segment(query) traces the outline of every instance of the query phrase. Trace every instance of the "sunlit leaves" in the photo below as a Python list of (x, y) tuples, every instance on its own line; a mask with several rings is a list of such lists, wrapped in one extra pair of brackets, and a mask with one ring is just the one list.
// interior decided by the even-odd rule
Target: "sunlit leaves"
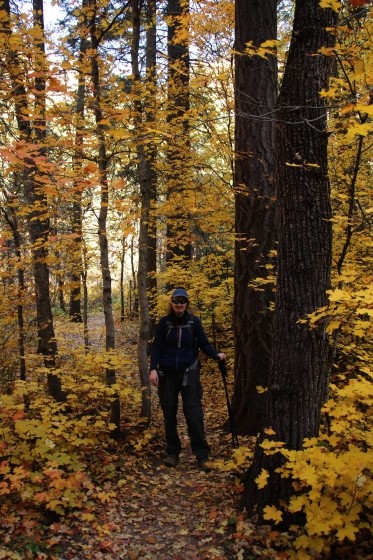
[[(259, 56), (266, 59), (269, 55), (276, 56), (279, 43), (279, 40), (266, 40), (257, 47), (251, 42), (246, 43), (244, 53), (249, 56), (255, 56), (253, 55)], [(240, 52), (235, 54), (241, 54)]]
[(306, 559), (308, 553), (327, 551), (330, 545), (331, 539), (342, 542), (345, 538), (354, 541), (359, 530), (363, 527), (362, 516), (365, 506), (371, 502), (373, 491), (373, 481), (371, 476), (373, 465), (372, 452), (373, 442), (371, 421), (361, 413), (361, 406), (372, 407), (373, 399), (370, 380), (354, 379), (341, 388), (332, 387), (333, 397), (323, 408), (331, 420), (330, 431), (332, 435), (325, 435), (305, 441), (303, 450), (298, 451), (282, 450), (283, 455), (288, 459), (282, 469), (283, 474), (290, 473), (296, 490), (303, 489), (303, 494), (292, 496), (289, 506), (289, 512), (303, 512), (307, 518), (303, 535), (298, 536), (294, 543), (296, 548), (303, 551)]
[(272, 455), (276, 454), (279, 450), (285, 446), (285, 443), (283, 442), (266, 439), (264, 439), (260, 444), (260, 446), (264, 449), (266, 454), (268, 455)]
[[(17, 382), (11, 395), (2, 395), (0, 401), (0, 440), (6, 443), (3, 453), (6, 458), (1, 464), (2, 480), (0, 491), (1, 496), (18, 494), (21, 500), (36, 504), (42, 504), (51, 510), (63, 514), (67, 508), (88, 507), (87, 490), (92, 498), (107, 503), (113, 495), (108, 492), (97, 489), (92, 485), (88, 471), (94, 472), (94, 461), (87, 469), (87, 458), (100, 457), (108, 444), (108, 436), (114, 427), (110, 422), (110, 404), (118, 390), (125, 399), (130, 398), (134, 404), (136, 399), (128, 387), (107, 386), (105, 382), (105, 371), (107, 367), (124, 367), (127, 362), (115, 352), (88, 354), (77, 343), (73, 344), (69, 340), (70, 363), (75, 362), (75, 369), (71, 369), (66, 361), (64, 370), (55, 371), (60, 375), (68, 392), (69, 415), (65, 413), (65, 405), (59, 405), (44, 395), (43, 386), (29, 380), (28, 383)], [(99, 463), (96, 467), (102, 471), (106, 469), (110, 478), (110, 463), (106, 466)], [(40, 368), (35, 371), (35, 376), (43, 377), (47, 371)], [(23, 397), (28, 399), (28, 410), (24, 408)]]

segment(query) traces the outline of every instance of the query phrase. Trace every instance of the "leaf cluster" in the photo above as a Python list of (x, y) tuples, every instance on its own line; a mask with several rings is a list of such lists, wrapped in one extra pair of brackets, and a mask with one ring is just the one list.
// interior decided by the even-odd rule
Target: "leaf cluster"
[[(35, 367), (32, 376), (27, 382), (16, 380), (9, 394), (2, 393), (0, 399), (0, 453), (1, 459), (0, 486), (1, 504), (0, 511), (1, 525), (11, 531), (23, 515), (32, 517), (32, 512), (47, 511), (60, 515), (76, 509), (89, 514), (97, 502), (103, 503), (111, 498), (102, 488), (100, 483), (114, 475), (110, 459), (110, 450), (113, 445), (110, 435), (114, 427), (110, 420), (111, 403), (119, 394), (122, 402), (129, 400), (136, 409), (141, 397), (129, 388), (124, 373), (120, 385), (106, 386), (105, 372), (108, 367), (122, 368), (128, 372), (129, 366), (122, 356), (92, 349), (88, 353), (77, 341), (77, 337), (71, 340), (71, 330), (78, 326), (69, 324), (70, 338), (64, 325), (58, 329), (62, 352), (70, 348), (69, 358), (60, 356), (61, 366), (53, 372), (59, 376), (68, 395), (67, 403), (58, 403), (46, 394), (44, 380), (47, 372), (45, 368)], [(65, 339), (66, 349), (61, 339)]]

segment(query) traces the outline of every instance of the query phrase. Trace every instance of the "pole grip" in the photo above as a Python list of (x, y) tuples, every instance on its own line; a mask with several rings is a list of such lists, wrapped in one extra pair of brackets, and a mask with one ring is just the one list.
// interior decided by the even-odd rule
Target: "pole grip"
[(224, 360), (220, 360), (219, 358), (218, 362), (218, 366), (221, 373), (224, 379), (227, 377), (227, 370), (226, 361)]

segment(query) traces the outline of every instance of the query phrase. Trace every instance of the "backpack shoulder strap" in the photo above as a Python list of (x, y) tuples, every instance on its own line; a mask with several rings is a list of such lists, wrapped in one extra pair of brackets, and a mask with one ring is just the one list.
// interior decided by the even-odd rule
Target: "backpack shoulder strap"
[(166, 340), (170, 333), (173, 328), (175, 328), (175, 326), (172, 321), (168, 319), (166, 322), (167, 330), (164, 340)]
[(190, 318), (185, 326), (188, 327), (192, 335), (194, 336), (195, 326), (194, 320), (194, 316), (190, 316), (192, 317)]
[(195, 334), (195, 315), (191, 315), (190, 319), (188, 320), (187, 325), (189, 329), (194, 340), (195, 347), (197, 352), (198, 352), (198, 342), (197, 338)]
[[(194, 315), (191, 315), (187, 322), (185, 324), (178, 326), (181, 328), (188, 328), (190, 331), (193, 337), (194, 337), (195, 328)], [(169, 319), (168, 318), (166, 322), (167, 330), (164, 341), (165, 340), (166, 340), (172, 330), (172, 329), (176, 328), (176, 325)]]

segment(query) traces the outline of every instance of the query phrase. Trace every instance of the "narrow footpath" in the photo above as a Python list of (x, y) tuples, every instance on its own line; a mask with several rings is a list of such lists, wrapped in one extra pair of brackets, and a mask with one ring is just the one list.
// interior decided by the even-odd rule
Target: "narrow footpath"
[[(217, 365), (211, 359), (203, 369), (202, 381), (204, 392), (203, 402), (205, 414), (206, 435), (212, 450), (211, 457), (214, 468), (209, 474), (199, 471), (190, 449), (185, 421), (180, 406), (179, 415), (179, 430), (183, 449), (176, 469), (163, 465), (164, 453), (162, 415), (155, 388), (152, 389), (152, 419), (150, 427), (144, 429), (138, 419), (139, 406), (124, 402), (123, 438), (116, 443), (111, 457), (112, 479), (103, 483), (103, 502), (94, 518), (72, 518), (61, 528), (58, 523), (51, 524), (51, 532), (55, 534), (60, 531), (65, 535), (60, 541), (64, 551), (57, 556), (58, 560), (134, 560), (141, 559), (174, 560), (204, 560), (279, 559), (287, 556), (272, 548), (275, 535), (281, 548), (280, 534), (274, 534), (269, 527), (258, 528), (245, 521), (240, 509), (243, 470), (239, 466), (244, 451), (238, 451), (238, 457), (234, 461), (231, 434), (226, 430), (227, 412), (224, 388)], [(135, 361), (136, 349), (136, 325), (124, 325), (118, 334), (118, 347), (134, 358), (132, 383), (137, 387), (139, 382)], [(99, 316), (90, 327), (94, 344), (101, 345), (103, 338), (103, 326)], [(251, 440), (242, 441), (243, 446), (253, 445)]]

